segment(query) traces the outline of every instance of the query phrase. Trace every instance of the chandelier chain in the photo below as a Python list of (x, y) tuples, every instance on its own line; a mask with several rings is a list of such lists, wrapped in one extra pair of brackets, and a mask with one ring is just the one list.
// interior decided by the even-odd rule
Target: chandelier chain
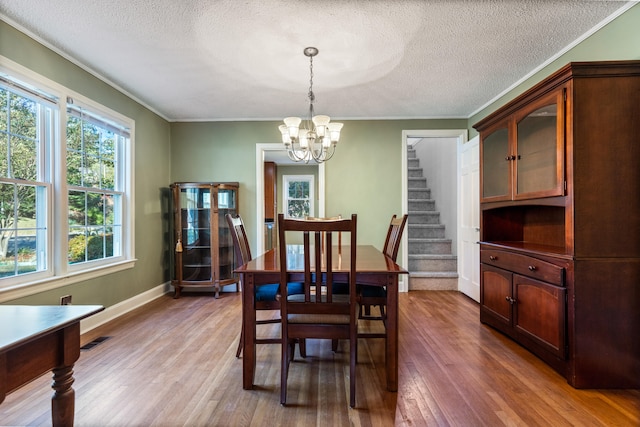
[(313, 92), (313, 78), (314, 74), (313, 73), (313, 56), (310, 56), (310, 83), (308, 95), (311, 102), (315, 101), (315, 96)]

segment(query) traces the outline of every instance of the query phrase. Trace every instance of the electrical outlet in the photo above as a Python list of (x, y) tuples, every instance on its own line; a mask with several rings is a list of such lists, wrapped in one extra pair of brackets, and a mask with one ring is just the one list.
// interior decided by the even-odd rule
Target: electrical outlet
[(71, 305), (72, 301), (72, 296), (70, 295), (66, 295), (61, 297), (60, 298), (60, 305)]

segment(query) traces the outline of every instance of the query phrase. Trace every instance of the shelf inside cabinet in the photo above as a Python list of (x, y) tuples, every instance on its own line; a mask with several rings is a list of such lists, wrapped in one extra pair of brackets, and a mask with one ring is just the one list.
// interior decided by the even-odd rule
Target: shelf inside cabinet
[(482, 234), (481, 241), (486, 242), (500, 242), (500, 244), (517, 248), (561, 254), (566, 253), (565, 240), (565, 208), (561, 206), (535, 205), (518, 205), (482, 210)]

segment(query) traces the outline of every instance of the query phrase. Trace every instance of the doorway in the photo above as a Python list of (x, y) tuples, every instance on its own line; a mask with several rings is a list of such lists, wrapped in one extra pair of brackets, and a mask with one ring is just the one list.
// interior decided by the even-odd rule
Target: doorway
[[(458, 172), (452, 175), (450, 179), (457, 181), (450, 184), (451, 191), (458, 193), (458, 188), (457, 183), (459, 175), (457, 164), (456, 144), (463, 144), (467, 141), (468, 133), (466, 129), (446, 129), (444, 130), (407, 130), (402, 132), (401, 156), (402, 162), (402, 168), (401, 172), (402, 180), (402, 208), (404, 213), (409, 213), (408, 162), (408, 155), (407, 151), (409, 143), (417, 139), (450, 139), (453, 146), (450, 162), (450, 169)], [(451, 222), (456, 240), (452, 247), (456, 248), (459, 234), (457, 220), (458, 199), (454, 196), (451, 202), (452, 206), (450, 215), (452, 218)], [(409, 246), (408, 237), (403, 239), (402, 244), (402, 252), (401, 265), (407, 269), (409, 266)], [(400, 283), (399, 290), (405, 292), (409, 290), (409, 285), (410, 277)], [(455, 270), (453, 278), (447, 280), (455, 280)], [(437, 275), (434, 274), (434, 280), (437, 280)], [(457, 286), (455, 281), (452, 286)], [(411, 224), (411, 217), (409, 221)]]
[[(256, 248), (258, 248), (256, 255), (259, 255), (265, 252), (265, 242), (263, 230), (265, 222), (264, 203), (264, 165), (265, 159), (274, 160), (277, 164), (287, 158), (286, 153), (281, 143), (262, 143), (256, 145), (256, 205), (257, 209), (256, 222), (257, 237)], [(325, 168), (324, 163), (314, 164), (309, 166), (317, 166), (318, 170), (317, 174), (318, 178), (317, 186), (318, 190), (317, 198), (318, 204), (317, 208), (318, 216), (324, 216), (325, 212)], [(300, 165), (300, 163), (291, 163), (293, 164)]]

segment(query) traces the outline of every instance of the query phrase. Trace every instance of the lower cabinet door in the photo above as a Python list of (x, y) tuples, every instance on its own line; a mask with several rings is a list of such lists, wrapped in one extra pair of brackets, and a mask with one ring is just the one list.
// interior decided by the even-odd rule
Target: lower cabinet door
[(497, 268), (483, 264), (481, 264), (481, 293), (480, 297), (481, 311), (481, 320), (494, 326), (498, 327), (505, 332), (509, 333), (512, 326), (513, 309), (512, 298), (512, 279), (513, 273)]
[(565, 308), (566, 288), (554, 286), (547, 283), (516, 274), (513, 274), (513, 289), (515, 302), (514, 319), (514, 326), (517, 334), (530, 341), (535, 345), (540, 347), (563, 359), (566, 359), (566, 321)]

